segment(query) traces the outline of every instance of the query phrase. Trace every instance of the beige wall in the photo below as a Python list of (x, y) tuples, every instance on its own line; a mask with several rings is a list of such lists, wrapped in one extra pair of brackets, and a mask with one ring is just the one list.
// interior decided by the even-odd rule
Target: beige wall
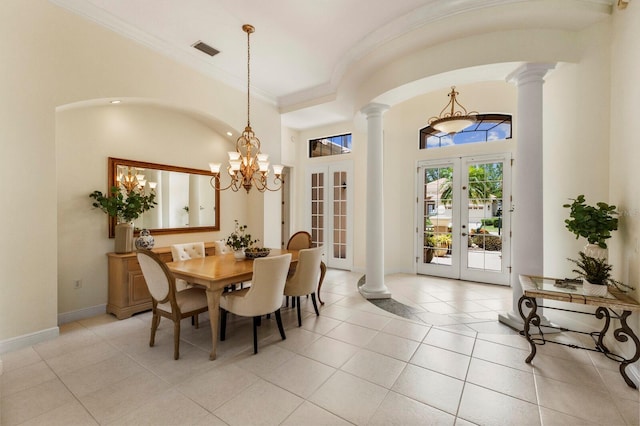
[[(0, 163), (2, 192), (13, 208), (2, 210), (2, 223), (9, 223), (3, 234), (3, 241), (1, 259), (2, 280), (0, 299), (0, 341), (47, 330), (56, 330), (58, 311), (58, 269), (57, 265), (58, 231), (57, 205), (58, 191), (56, 181), (70, 171), (56, 169), (56, 108), (80, 101), (117, 97), (144, 99), (214, 117), (236, 129), (243, 129), (246, 122), (245, 98), (242, 94), (105, 29), (54, 6), (46, 0), (7, 0), (0, 3), (0, 48), (3, 64), (0, 77), (0, 137), (2, 149)], [(278, 162), (281, 137), (279, 113), (272, 106), (254, 99), (252, 103), (252, 123), (267, 152)], [(266, 219), (272, 227), (279, 225), (279, 211), (255, 223), (247, 223), (262, 237)], [(95, 182), (103, 182), (105, 169), (102, 165), (89, 179), (88, 191), (95, 189)], [(263, 211), (262, 195), (252, 194), (249, 201), (253, 207), (251, 211)], [(98, 300), (92, 296), (83, 301), (77, 300), (62, 301), (61, 305), (71, 308)], [(103, 258), (110, 245), (105, 238), (94, 258)], [(157, 155), (156, 162), (171, 164), (172, 155)], [(202, 169), (207, 167), (206, 153), (198, 153), (203, 159)], [(96, 219), (95, 212), (88, 211), (89, 218)]]

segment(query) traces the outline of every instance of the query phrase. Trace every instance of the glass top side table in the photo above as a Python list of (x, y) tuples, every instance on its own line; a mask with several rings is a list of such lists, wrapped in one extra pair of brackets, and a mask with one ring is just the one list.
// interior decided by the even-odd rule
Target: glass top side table
[[(633, 311), (640, 311), (640, 304), (629, 296), (623, 293), (611, 288), (605, 297), (589, 296), (582, 295), (582, 283), (573, 280), (559, 279), (525, 275), (519, 275), (523, 293), (518, 304), (519, 312), (524, 322), (524, 329), (523, 334), (531, 346), (531, 352), (524, 362), (531, 363), (536, 354), (536, 345), (543, 345), (547, 343), (552, 343), (601, 353), (608, 358), (620, 363), (619, 370), (626, 383), (633, 388), (637, 388), (625, 371), (627, 366), (640, 359), (640, 340), (626, 322)], [(544, 325), (545, 328), (557, 329), (561, 331), (590, 335), (594, 341), (595, 347), (585, 347), (556, 341), (546, 338), (542, 329), (540, 317), (537, 313), (538, 303), (536, 299), (544, 299), (583, 305), (597, 306), (595, 313), (545, 306), (545, 309), (551, 309), (585, 315), (591, 315), (604, 322), (603, 327), (600, 331), (585, 332), (554, 326)], [(611, 352), (604, 343), (604, 339), (610, 327), (612, 318), (620, 321), (620, 327), (613, 331), (614, 338), (620, 342), (632, 341), (635, 347), (635, 355), (628, 359), (618, 354)], [(537, 327), (538, 333), (531, 335), (532, 326)]]

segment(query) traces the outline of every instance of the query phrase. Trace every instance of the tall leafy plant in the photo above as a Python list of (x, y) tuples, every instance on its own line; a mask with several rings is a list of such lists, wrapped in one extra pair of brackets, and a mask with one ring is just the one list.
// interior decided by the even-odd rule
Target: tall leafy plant
[(609, 205), (603, 202), (599, 202), (594, 206), (586, 204), (584, 195), (579, 195), (569, 204), (564, 204), (563, 207), (570, 209), (570, 218), (565, 220), (566, 228), (576, 235), (576, 240), (580, 237), (586, 238), (589, 244), (596, 244), (602, 248), (607, 248), (606, 240), (611, 238), (611, 232), (618, 229), (618, 219), (614, 216), (618, 214), (615, 205)]
[(119, 223), (128, 223), (133, 221), (146, 211), (152, 208), (157, 204), (155, 201), (155, 192), (148, 195), (134, 191), (125, 194), (116, 186), (112, 186), (110, 195), (104, 194), (100, 191), (94, 191), (89, 196), (95, 200), (92, 204), (95, 207), (100, 209), (111, 217), (115, 217)]

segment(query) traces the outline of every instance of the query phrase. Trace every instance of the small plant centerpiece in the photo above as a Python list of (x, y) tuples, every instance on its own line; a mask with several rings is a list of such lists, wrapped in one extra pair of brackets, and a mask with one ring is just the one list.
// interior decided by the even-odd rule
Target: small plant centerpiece
[(598, 202), (595, 207), (586, 204), (584, 195), (579, 195), (569, 204), (564, 204), (563, 207), (570, 209), (570, 218), (565, 220), (566, 228), (576, 235), (576, 239), (583, 237), (587, 239), (589, 246), (585, 247), (585, 255), (592, 257), (604, 257), (606, 260), (607, 239), (611, 238), (611, 232), (618, 229), (618, 219), (615, 217), (618, 213), (615, 205), (609, 205), (603, 202)]
[(227, 237), (226, 241), (226, 245), (231, 248), (234, 252), (235, 257), (238, 259), (244, 258), (244, 250), (253, 246), (253, 244), (257, 243), (259, 239), (252, 239), (251, 234), (247, 233), (247, 225), (239, 225), (239, 221), (235, 220), (235, 227), (233, 232)]
[(571, 272), (576, 273), (579, 277), (583, 279), (583, 294), (603, 297), (607, 295), (608, 286), (615, 287), (617, 290), (625, 292), (634, 288), (616, 280), (611, 277), (612, 265), (608, 264), (606, 259), (587, 256), (584, 252), (579, 252), (580, 259), (567, 259), (578, 267)]
[(104, 212), (110, 217), (115, 219), (117, 223), (116, 230), (115, 253), (126, 253), (133, 250), (133, 221), (135, 220), (146, 211), (151, 209), (156, 205), (154, 192), (147, 194), (136, 191), (122, 191), (116, 186), (112, 186), (110, 195), (104, 194), (100, 191), (94, 191), (88, 196), (95, 200), (92, 204), (94, 208), (98, 208)]

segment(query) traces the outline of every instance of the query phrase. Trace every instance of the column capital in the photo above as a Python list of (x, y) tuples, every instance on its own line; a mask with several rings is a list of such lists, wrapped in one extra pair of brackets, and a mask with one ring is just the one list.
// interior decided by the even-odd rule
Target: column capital
[(389, 105), (377, 103), (369, 103), (363, 107), (360, 111), (361, 113), (365, 114), (368, 118), (374, 116), (381, 116), (383, 112), (387, 111), (390, 107)]
[(525, 63), (507, 76), (505, 81), (519, 85), (534, 82), (539, 82), (543, 84), (544, 78), (548, 71), (555, 68), (556, 64), (554, 63)]

